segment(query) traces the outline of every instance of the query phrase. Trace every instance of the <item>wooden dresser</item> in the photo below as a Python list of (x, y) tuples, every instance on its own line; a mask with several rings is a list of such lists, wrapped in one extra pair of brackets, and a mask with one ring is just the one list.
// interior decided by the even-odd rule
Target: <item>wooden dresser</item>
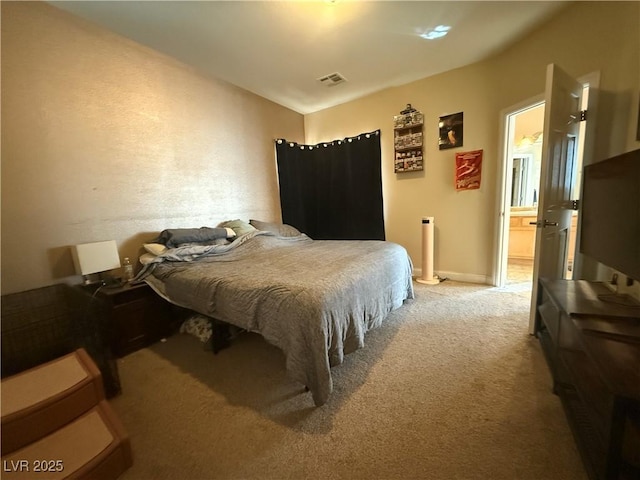
[(618, 299), (601, 283), (582, 281), (540, 279), (537, 300), (535, 332), (540, 341), (550, 369), (553, 382), (553, 390), (561, 399), (587, 472), (592, 479), (640, 479), (640, 304), (627, 306), (616, 303)]

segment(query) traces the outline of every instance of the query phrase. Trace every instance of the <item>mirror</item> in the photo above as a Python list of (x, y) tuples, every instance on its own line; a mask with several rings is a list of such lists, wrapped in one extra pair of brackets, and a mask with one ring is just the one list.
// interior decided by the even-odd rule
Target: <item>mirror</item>
[(529, 154), (519, 154), (512, 157), (512, 180), (511, 203), (511, 207), (525, 207), (530, 206), (532, 207), (537, 205), (537, 186), (534, 182), (533, 161), (533, 155)]
[(510, 157), (512, 170), (511, 175), (511, 212), (516, 213), (536, 214), (539, 197), (539, 190), (542, 150), (544, 115), (544, 104), (537, 104), (518, 113), (510, 122)]
[(520, 153), (516, 151), (512, 155), (512, 173), (511, 196), (511, 210), (537, 210), (540, 178), (541, 158), (541, 146), (536, 144), (529, 148), (515, 150), (526, 150), (526, 153)]

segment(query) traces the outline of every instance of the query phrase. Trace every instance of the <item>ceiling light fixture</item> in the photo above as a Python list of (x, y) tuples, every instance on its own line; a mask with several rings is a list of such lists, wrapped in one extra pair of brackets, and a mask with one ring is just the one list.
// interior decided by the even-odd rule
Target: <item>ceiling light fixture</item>
[(419, 35), (425, 39), (431, 40), (443, 37), (448, 34), (451, 28), (450, 26), (443, 25), (439, 25), (434, 28), (429, 30)]

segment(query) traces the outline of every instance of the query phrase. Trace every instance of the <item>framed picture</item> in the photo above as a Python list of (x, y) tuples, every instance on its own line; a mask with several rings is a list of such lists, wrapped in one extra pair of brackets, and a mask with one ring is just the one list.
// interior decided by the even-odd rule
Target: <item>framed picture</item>
[(482, 164), (483, 150), (477, 150), (473, 151), (456, 153), (455, 162), (456, 162), (455, 179), (455, 190), (472, 190), (480, 188), (481, 180)]
[(463, 146), (463, 112), (440, 117), (439, 126), (439, 149), (441, 150)]

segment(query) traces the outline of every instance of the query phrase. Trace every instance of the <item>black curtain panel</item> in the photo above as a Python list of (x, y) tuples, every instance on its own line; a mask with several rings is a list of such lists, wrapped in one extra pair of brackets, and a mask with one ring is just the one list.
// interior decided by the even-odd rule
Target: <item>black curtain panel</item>
[(281, 205), (283, 222), (294, 226), (314, 239), (351, 240), (385, 240), (381, 175), (380, 130), (356, 136), (315, 145), (304, 145), (282, 139), (276, 140), (276, 147)]

